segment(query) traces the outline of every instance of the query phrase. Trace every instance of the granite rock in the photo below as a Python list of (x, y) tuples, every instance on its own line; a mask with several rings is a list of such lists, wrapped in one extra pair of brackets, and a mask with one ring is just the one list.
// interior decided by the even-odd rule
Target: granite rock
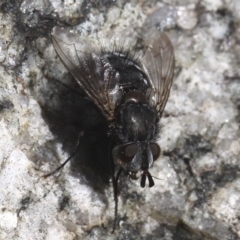
[[(0, 199), (0, 239), (30, 239), (34, 240), (51, 239), (127, 239), (200, 240), (204, 239), (233, 240), (240, 239), (240, 226), (239, 222), (240, 180), (240, 71), (239, 67), (240, 55), (239, 39), (240, 25), (240, 4), (239, 0), (227, 1), (173, 1), (115, 1), (111, 0), (93, 1), (54, 0), (14, 1), (3, 0), (0, 4)], [(130, 182), (124, 175), (120, 180), (121, 193), (119, 197), (119, 224), (114, 234), (111, 233), (114, 216), (114, 204), (111, 183), (105, 161), (98, 164), (90, 157), (97, 155), (100, 161), (105, 159), (100, 150), (105, 150), (99, 136), (90, 136), (86, 138), (74, 160), (59, 173), (48, 178), (42, 176), (54, 169), (72, 154), (79, 131), (86, 127), (93, 128), (104, 120), (100, 113), (86, 97), (56, 56), (51, 40), (51, 32), (54, 26), (62, 27), (69, 32), (97, 39), (107, 36), (131, 41), (136, 50), (141, 50), (143, 43), (148, 41), (159, 30), (166, 31), (174, 46), (176, 62), (174, 81), (162, 121), (164, 129), (159, 141), (163, 154), (150, 171), (156, 178), (154, 187), (141, 189), (138, 181)]]

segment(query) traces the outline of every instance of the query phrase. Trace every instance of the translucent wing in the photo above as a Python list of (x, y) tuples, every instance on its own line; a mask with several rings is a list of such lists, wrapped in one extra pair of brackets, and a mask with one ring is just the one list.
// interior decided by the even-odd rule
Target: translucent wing
[(150, 103), (156, 108), (159, 119), (162, 114), (168, 99), (173, 78), (174, 72), (174, 56), (173, 47), (169, 39), (166, 34), (162, 33), (158, 33), (157, 37), (150, 43), (144, 57), (144, 67), (149, 77), (152, 86), (149, 92)]
[[(78, 83), (88, 96), (99, 108), (102, 112), (105, 117), (110, 121), (114, 118), (114, 112), (116, 97), (116, 93), (118, 89), (118, 73), (112, 67), (106, 59), (98, 53), (98, 50), (91, 48), (91, 47), (86, 40), (74, 38), (74, 35), (68, 34), (68, 37), (65, 32), (59, 28), (55, 28), (52, 34), (53, 45), (58, 56), (66, 68), (74, 77)], [(72, 38), (73, 43), (66, 43)]]

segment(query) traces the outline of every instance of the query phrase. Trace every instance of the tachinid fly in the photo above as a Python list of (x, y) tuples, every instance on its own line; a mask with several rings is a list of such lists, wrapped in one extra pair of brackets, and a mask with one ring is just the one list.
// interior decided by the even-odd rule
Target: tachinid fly
[[(137, 180), (141, 175), (140, 187), (145, 187), (146, 178), (150, 187), (154, 186), (154, 182), (149, 170), (160, 155), (161, 149), (157, 143), (161, 129), (160, 120), (167, 101), (172, 83), (174, 70), (174, 56), (172, 44), (165, 33), (157, 33), (157, 35), (152, 41), (141, 58), (135, 58), (123, 44), (118, 45), (116, 42), (107, 46), (94, 47), (84, 38), (79, 37), (79, 45), (74, 40), (71, 44), (62, 39), (63, 31), (57, 28), (53, 32), (52, 39), (54, 48), (58, 56), (66, 68), (73, 76), (92, 102), (98, 107), (109, 123), (109, 137), (113, 140), (110, 149), (109, 160), (112, 170), (112, 178), (114, 190), (115, 210), (115, 219), (114, 228), (115, 228), (118, 204), (118, 181), (120, 174), (124, 171), (132, 179)], [(62, 167), (70, 160), (71, 156), (58, 169)], [(115, 175), (114, 166), (119, 169)]]

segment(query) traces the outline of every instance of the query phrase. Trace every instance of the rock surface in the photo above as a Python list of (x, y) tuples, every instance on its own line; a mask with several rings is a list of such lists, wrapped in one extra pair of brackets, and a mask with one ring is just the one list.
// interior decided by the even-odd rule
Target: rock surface
[[(123, 1), (37, 0), (14, 1), (2, 0), (0, 4), (0, 190), (0, 239), (64, 240), (89, 239), (151, 239), (174, 240), (234, 240), (240, 239), (240, 225), (239, 220), (240, 204), (240, 73), (240, 4), (239, 0), (169, 1), (167, 5), (156, 1)], [(104, 147), (99, 136), (90, 136), (86, 138), (72, 164), (68, 164), (60, 173), (45, 179), (42, 175), (54, 169), (72, 153), (79, 131), (86, 127), (93, 128), (103, 120), (97, 109), (89, 102), (58, 59), (51, 43), (51, 32), (54, 25), (73, 32), (96, 39), (104, 35), (114, 36), (120, 39), (131, 39), (136, 49), (141, 49), (143, 41), (147, 42), (158, 30), (166, 31), (174, 46), (176, 62), (174, 82), (162, 121), (165, 129), (159, 142), (164, 153), (151, 170), (152, 175), (160, 179), (155, 181), (155, 187), (140, 189), (139, 181), (131, 182), (122, 175), (120, 184), (121, 190), (119, 210), (120, 223), (115, 233), (111, 235), (114, 213), (114, 204), (111, 184), (106, 166), (97, 164), (91, 157), (96, 155), (99, 160), (105, 159), (99, 150)]]

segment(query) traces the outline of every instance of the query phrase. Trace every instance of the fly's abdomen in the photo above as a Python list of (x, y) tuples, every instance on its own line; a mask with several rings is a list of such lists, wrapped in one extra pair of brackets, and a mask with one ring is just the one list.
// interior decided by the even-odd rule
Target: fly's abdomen
[(115, 52), (113, 52), (107, 56), (107, 58), (110, 64), (119, 74), (119, 85), (123, 87), (125, 91), (129, 91), (126, 89), (132, 90), (134, 89), (142, 92), (146, 92), (146, 90), (150, 87), (149, 80), (148, 80), (146, 75), (142, 70), (139, 63), (138, 63), (136, 59), (135, 61), (123, 55), (119, 55), (119, 53)]

